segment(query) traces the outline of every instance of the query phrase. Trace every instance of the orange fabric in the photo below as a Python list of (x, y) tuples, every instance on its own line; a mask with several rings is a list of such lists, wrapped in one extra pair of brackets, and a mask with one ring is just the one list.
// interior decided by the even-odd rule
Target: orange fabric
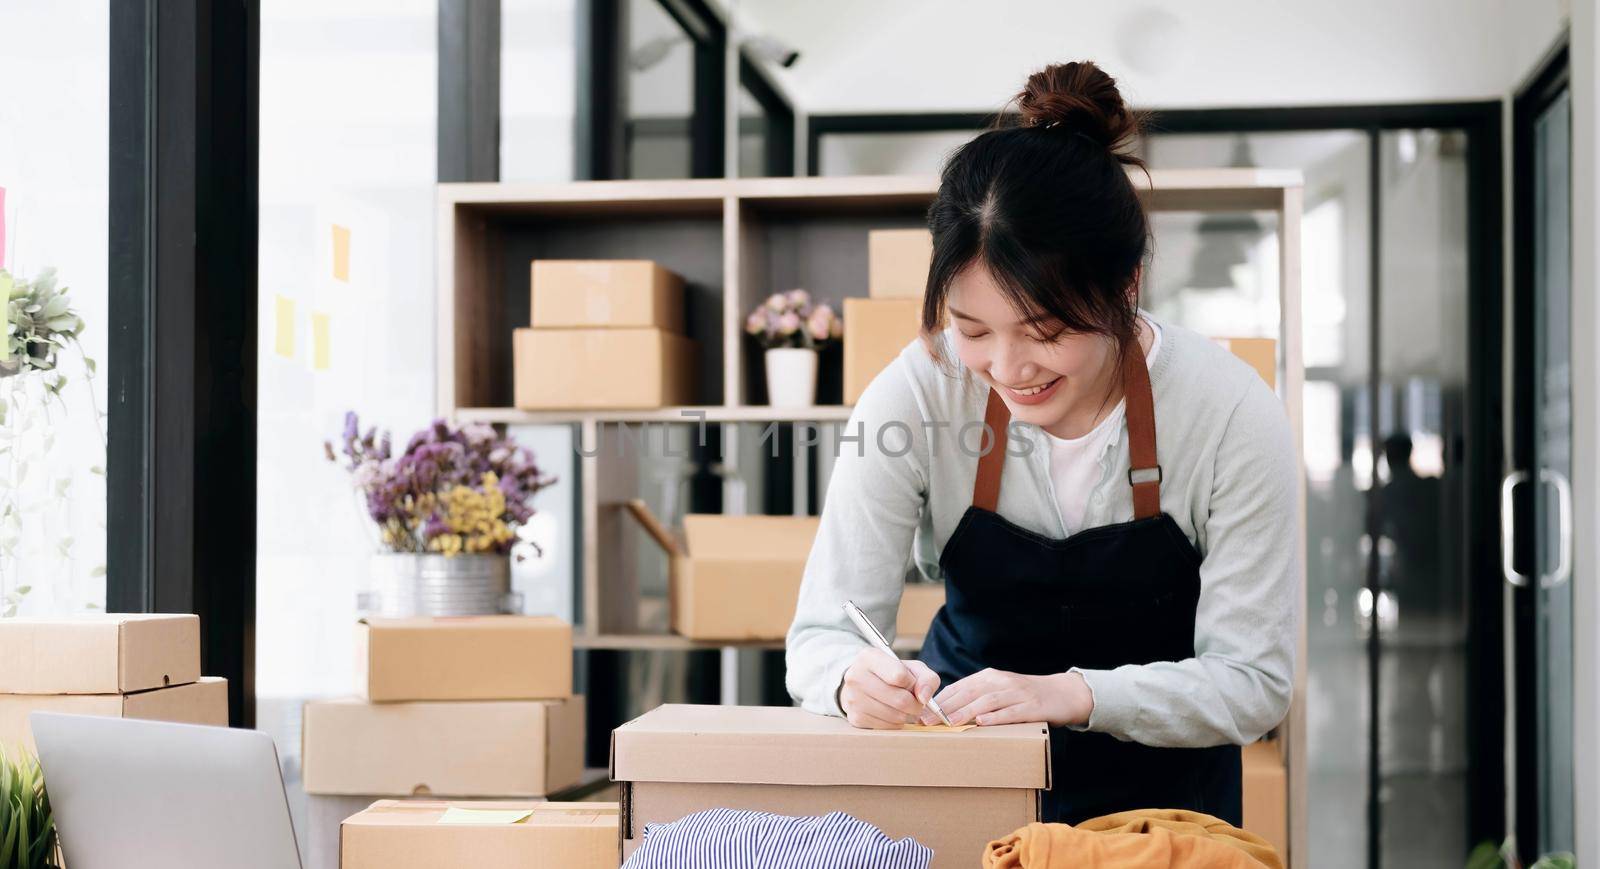
[(983, 859), (983, 869), (1198, 869), (1283, 869), (1277, 851), (1263, 839), (1209, 815), (1181, 810), (1137, 810), (1092, 819), (1074, 827), (1062, 824), (1033, 823), (989, 844)]

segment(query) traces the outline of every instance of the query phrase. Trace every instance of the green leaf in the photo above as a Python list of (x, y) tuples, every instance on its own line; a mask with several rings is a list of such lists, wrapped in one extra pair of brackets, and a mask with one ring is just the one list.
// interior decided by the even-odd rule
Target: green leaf
[(101, 466), (97, 465), (90, 468), (90, 473), (102, 477), (106, 476), (106, 470)]
[(89, 571), (89, 576), (92, 578), (104, 577), (107, 572), (106, 565), (97, 565)]
[(84, 363), (88, 372), (92, 377), (97, 371), (97, 364), (95, 359), (88, 357), (84, 357)]
[(31, 592), (32, 588), (30, 585), (21, 585), (15, 590), (18, 597), (23, 596)]

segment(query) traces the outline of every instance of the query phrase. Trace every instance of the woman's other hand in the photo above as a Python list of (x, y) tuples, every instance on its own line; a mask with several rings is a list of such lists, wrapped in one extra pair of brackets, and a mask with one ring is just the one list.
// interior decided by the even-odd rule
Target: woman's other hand
[[(1093, 695), (1081, 674), (1073, 672), (1044, 675), (1028, 675), (986, 668), (948, 686), (934, 697), (954, 726), (972, 723), (986, 725), (1031, 722), (1044, 722), (1053, 726), (1081, 725), (1087, 722), (1093, 709)], [(926, 724), (938, 723), (938, 718), (929, 712), (919, 713), (919, 720)]]

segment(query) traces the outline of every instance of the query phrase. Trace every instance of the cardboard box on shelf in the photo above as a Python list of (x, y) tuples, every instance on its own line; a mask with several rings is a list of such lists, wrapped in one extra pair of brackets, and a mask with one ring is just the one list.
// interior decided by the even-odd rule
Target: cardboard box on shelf
[(932, 235), (926, 228), (873, 230), (869, 231), (868, 249), (869, 259), (869, 296), (873, 298), (908, 298), (920, 301), (924, 294), (932, 256)]
[(478, 701), (370, 703), (356, 698), (307, 702), (302, 719), (302, 780), (306, 793), (324, 795), (349, 794), (403, 797), (425, 794), (440, 797), (539, 797), (581, 781), (584, 723), (584, 698), (575, 696), (562, 701)]
[(21, 746), (29, 752), (35, 751), (28, 715), (35, 711), (128, 718), (218, 726), (229, 725), (227, 680), (219, 677), (205, 677), (187, 684), (126, 694), (0, 694), (0, 743)]
[(696, 343), (683, 336), (653, 328), (518, 329), (514, 332), (514, 405), (525, 410), (570, 409), (643, 409), (692, 404)]
[(618, 864), (618, 803), (547, 803), (516, 801), (401, 801), (381, 800), (341, 823), (341, 869), (592, 869), (614, 869)]
[(797, 708), (666, 705), (617, 728), (612, 735), (611, 776), (620, 785), (623, 854), (627, 857), (642, 841), (643, 827), (714, 807), (762, 810), (791, 815), (818, 815), (840, 810), (873, 824), (893, 838), (910, 836), (935, 850), (934, 868), (975, 866), (989, 841), (1039, 819), (1040, 791), (1050, 786), (1048, 731), (1043, 724), (1000, 725), (959, 731), (874, 731), (854, 728), (842, 719), (816, 715)]
[(187, 614), (86, 614), (73, 616), (39, 618), (25, 617), (0, 620), (0, 694), (122, 694), (195, 682), (200, 676), (199, 617)]
[(628, 501), (627, 508), (670, 557), (669, 578), (670, 621), (673, 632), (692, 639), (734, 641), (783, 640), (793, 619), (801, 581), (819, 521), (818, 517), (692, 514), (684, 517), (685, 542), (680, 544), (639, 499)]
[(649, 260), (533, 260), (531, 268), (531, 326), (538, 328), (563, 327), (653, 327), (680, 334), (684, 332), (684, 282), (680, 276)]
[(918, 334), (920, 326), (921, 299), (876, 299), (846, 298), (843, 303), (844, 404), (854, 404), (868, 385)]
[(570, 625), (558, 618), (543, 616), (502, 615), (471, 617), (385, 619), (365, 619), (357, 625), (357, 690), (371, 701), (482, 700), (564, 699), (572, 694), (572, 633)]
[(1287, 861), (1288, 847), (1287, 775), (1280, 745), (1275, 741), (1262, 741), (1243, 747), (1242, 755), (1243, 829), (1265, 838)]
[(896, 621), (896, 637), (920, 637), (925, 636), (933, 620), (945, 601), (945, 590), (943, 583), (905, 583)]
[(1214, 338), (1216, 342), (1253, 367), (1271, 389), (1276, 387), (1277, 343), (1275, 339), (1265, 338)]

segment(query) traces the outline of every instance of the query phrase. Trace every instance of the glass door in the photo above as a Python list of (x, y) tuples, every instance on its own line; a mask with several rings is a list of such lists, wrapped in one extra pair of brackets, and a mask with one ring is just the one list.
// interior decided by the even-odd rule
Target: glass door
[(1571, 114), (1565, 53), (1558, 55), (1517, 103), (1518, 284), (1514, 340), (1512, 466), (1502, 487), (1507, 514), (1505, 576), (1514, 597), (1513, 657), (1516, 663), (1512, 696), (1516, 713), (1516, 832), (1523, 858), (1574, 850), (1572, 552), (1570, 314), (1571, 290)]

